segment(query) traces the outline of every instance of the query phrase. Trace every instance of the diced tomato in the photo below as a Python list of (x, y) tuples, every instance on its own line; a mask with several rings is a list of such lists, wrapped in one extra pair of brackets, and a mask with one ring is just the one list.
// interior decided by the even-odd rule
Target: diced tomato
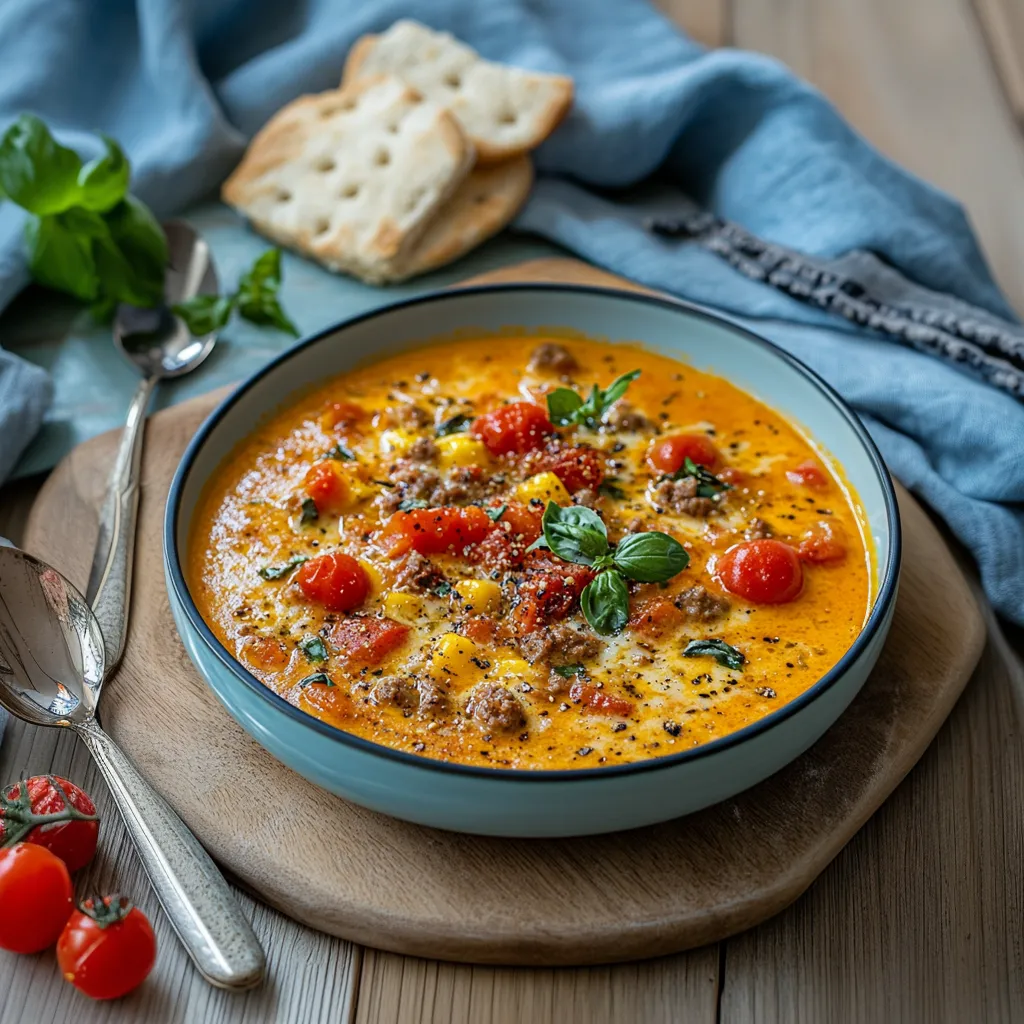
[(604, 479), (604, 461), (599, 452), (589, 446), (579, 445), (560, 447), (552, 457), (549, 468), (561, 481), (570, 493), (586, 488), (597, 490)]
[(309, 560), (300, 567), (296, 579), (305, 596), (332, 611), (347, 611), (356, 607), (364, 601), (370, 590), (370, 580), (365, 570), (355, 558), (340, 552), (332, 552)]
[(717, 476), (723, 481), (734, 487), (740, 486), (744, 482), (746, 477), (742, 470), (731, 466), (726, 466), (717, 472)]
[(674, 473), (683, 468), (686, 458), (711, 470), (720, 460), (720, 454), (717, 448), (705, 434), (686, 434), (672, 435), (658, 439), (652, 444), (647, 454), (647, 462), (656, 473), (669, 474)]
[(339, 511), (347, 499), (349, 491), (347, 482), (333, 460), (324, 460), (313, 464), (305, 476), (303, 486), (306, 493), (315, 503), (319, 512), (326, 513)]
[(639, 602), (632, 611), (628, 624), (630, 629), (652, 639), (660, 637), (682, 622), (683, 614), (672, 601), (664, 597), (652, 597)]
[(755, 603), (770, 604), (786, 603), (797, 597), (802, 589), (803, 577), (799, 554), (791, 545), (773, 539), (760, 539), (738, 544), (728, 549), (717, 562), (715, 573), (726, 590)]
[(289, 658), (289, 653), (283, 644), (274, 637), (262, 636), (250, 636), (245, 639), (241, 651), (243, 660), (253, 668), (276, 672), (281, 670), (287, 665)]
[(397, 512), (392, 515), (378, 536), (390, 558), (397, 558), (411, 549), (421, 554), (437, 554), (444, 553), (465, 554), (467, 548), (480, 543), (495, 526), (485, 510), (477, 506), (448, 506), (432, 509), (419, 509), (406, 512)]
[(608, 693), (604, 690), (593, 685), (577, 681), (570, 687), (570, 698), (573, 702), (585, 704), (591, 712), (626, 717), (633, 713), (634, 706), (631, 702)]
[(551, 621), (565, 618), (577, 607), (580, 594), (595, 575), (588, 567), (560, 560), (543, 551), (533, 551), (524, 558), (526, 573), (516, 592), (518, 601), (513, 610), (513, 620), (516, 631), (521, 635), (536, 631)]
[(390, 653), (402, 645), (410, 631), (409, 627), (388, 618), (363, 615), (353, 615), (342, 619), (332, 627), (329, 637), (331, 643), (341, 657), (350, 662), (370, 665), (379, 663)]
[(841, 529), (837, 524), (826, 521), (819, 521), (805, 532), (798, 546), (798, 553), (803, 561), (813, 563), (832, 563), (840, 561), (846, 557), (847, 549)]
[(488, 645), (493, 645), (497, 637), (497, 623), (493, 618), (483, 615), (476, 615), (469, 617), (461, 623), (459, 631), (462, 636), (479, 644)]
[(544, 509), (539, 507), (518, 502), (508, 502), (495, 527), (502, 532), (510, 535), (512, 539), (528, 546), (541, 536), (542, 530), (542, 518)]
[(362, 407), (355, 403), (347, 401), (338, 401), (330, 404), (321, 417), (321, 425), (328, 429), (351, 427), (357, 424), (366, 416), (366, 412)]
[(822, 491), (827, 489), (830, 482), (829, 477), (823, 468), (816, 461), (808, 460), (786, 471), (786, 477), (793, 483), (814, 490)]
[(481, 416), (474, 421), (471, 428), (472, 433), (481, 439), (490, 452), (495, 455), (514, 453), (521, 454), (544, 447), (546, 439), (555, 429), (542, 408), (530, 402), (516, 402), (498, 408)]

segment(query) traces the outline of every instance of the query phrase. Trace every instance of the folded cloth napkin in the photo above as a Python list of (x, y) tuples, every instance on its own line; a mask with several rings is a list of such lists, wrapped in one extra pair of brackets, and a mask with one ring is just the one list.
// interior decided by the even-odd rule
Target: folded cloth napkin
[[(645, 215), (671, 212), (672, 193), (682, 193), (763, 238), (815, 256), (832, 257), (854, 250), (872, 252), (920, 287), (947, 293), (1011, 322), (1013, 314), (993, 281), (959, 205), (885, 160), (851, 130), (822, 96), (768, 57), (729, 50), (705, 52), (642, 0), (480, 3), (475, 0), (385, 0), (363, 5), (346, 0), (236, 1), (141, 0), (99, 8), (76, 0), (6, 0), (0, 10), (0, 126), (22, 110), (34, 110), (55, 125), (66, 143), (85, 148), (87, 129), (107, 132), (123, 142), (135, 166), (133, 189), (161, 215), (183, 209), (213, 189), (236, 162), (248, 137), (280, 106), (301, 93), (335, 87), (346, 50), (357, 37), (408, 16), (457, 35), (491, 59), (572, 75), (578, 87), (574, 112), (536, 156), (541, 178), (517, 223), (635, 280), (723, 309), (800, 357), (825, 376), (864, 417), (895, 475), (937, 509), (977, 558), (989, 597), (1004, 615), (1024, 624), (1024, 405), (928, 356), (899, 347), (743, 276), (700, 245), (654, 237), (642, 228)], [(21, 285), (20, 271), (10, 269), (20, 227), (9, 203), (0, 210), (0, 305)], [(669, 191), (625, 193), (658, 170)], [(44, 405), (40, 382), (23, 385)], [(19, 442), (5, 432), (3, 448)]]

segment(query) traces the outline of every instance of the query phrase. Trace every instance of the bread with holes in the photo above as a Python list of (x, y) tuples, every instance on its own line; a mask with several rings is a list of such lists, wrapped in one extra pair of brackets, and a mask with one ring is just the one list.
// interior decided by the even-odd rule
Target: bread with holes
[(344, 69), (343, 84), (350, 84), (364, 77), (385, 73), (399, 76), (431, 100), (448, 108), (458, 119), (476, 147), (480, 163), (499, 162), (537, 147), (557, 126), (572, 104), (573, 86), (572, 78), (514, 68), (488, 61), (447, 33), (437, 32), (411, 20), (400, 20), (382, 34), (363, 36), (351, 49)]
[(267, 237), (311, 257), (333, 270), (351, 273), (371, 283), (389, 280), (391, 264), (405, 262), (440, 207), (452, 196), (474, 166), (474, 148), (453, 116), (396, 76), (376, 76), (348, 84), (339, 90), (301, 97), (280, 110), (254, 138), (239, 166), (223, 186), (222, 197)]
[(504, 162), (475, 168), (448, 202), (438, 211), (418, 243), (412, 248), (406, 260), (389, 264), (389, 282), (397, 282), (436, 269), (456, 260), (494, 235), (509, 223), (527, 199), (533, 180), (533, 169), (529, 156), (523, 155)]

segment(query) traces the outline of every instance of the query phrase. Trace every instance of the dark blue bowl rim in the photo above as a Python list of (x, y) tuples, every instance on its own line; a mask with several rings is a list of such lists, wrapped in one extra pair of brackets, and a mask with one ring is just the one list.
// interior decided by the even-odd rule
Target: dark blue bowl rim
[[(550, 282), (511, 282), (453, 288), (401, 300), (340, 321), (296, 343), (246, 379), (213, 410), (189, 443), (172, 480), (164, 516), (164, 562), (174, 593), (188, 621), (214, 656), (244, 685), (282, 714), (344, 746), (420, 769), (519, 782), (584, 781), (669, 768), (708, 757), (762, 735), (801, 711), (836, 684), (863, 654), (882, 627), (896, 595), (902, 552), (901, 522), (893, 483), (879, 451), (861, 421), (835, 390), (805, 364), (775, 344), (722, 315), (684, 300), (603, 286)], [(520, 769), (476, 766), (447, 762), (377, 744), (330, 725), (292, 705), (247, 671), (213, 634), (196, 607), (185, 582), (177, 540), (183, 489), (195, 458), (213, 430), (246, 391), (303, 350), (347, 328), (397, 310), (455, 300), (465, 296), (533, 292), (600, 296), (668, 310), (715, 323), (767, 350), (816, 387), (839, 410), (869, 456), (884, 497), (889, 536), (885, 574), (866, 624), (844, 656), (814, 685), (776, 711), (734, 733), (681, 752), (624, 764), (590, 768), (552, 769)]]

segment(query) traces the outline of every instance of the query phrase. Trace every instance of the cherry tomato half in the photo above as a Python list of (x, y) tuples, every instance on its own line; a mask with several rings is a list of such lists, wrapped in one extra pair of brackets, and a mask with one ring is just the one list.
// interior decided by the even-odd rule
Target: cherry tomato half
[(786, 603), (796, 598), (802, 589), (803, 577), (799, 555), (792, 546), (774, 539), (759, 539), (736, 545), (728, 549), (717, 562), (715, 573), (724, 587), (732, 593), (755, 603), (768, 604)]
[(101, 901), (87, 900), (68, 920), (57, 945), (58, 964), (65, 979), (91, 998), (104, 1000), (118, 998), (138, 987), (152, 971), (156, 957), (156, 938), (148, 918), (127, 900), (117, 896), (108, 896)]
[(786, 471), (786, 477), (793, 483), (813, 490), (822, 491), (827, 489), (829, 485), (829, 477), (823, 468), (817, 463), (812, 460), (808, 460)]
[(627, 717), (633, 712), (634, 706), (631, 702), (608, 693), (603, 688), (599, 690), (596, 686), (577, 681), (570, 687), (570, 698), (573, 702), (585, 704), (591, 712)]
[(53, 776), (33, 776), (25, 782), (12, 785), (0, 798), (0, 846), (10, 846), (20, 841), (38, 844), (48, 849), (65, 863), (70, 873), (89, 863), (95, 853), (100, 822), (94, 804), (82, 790), (67, 780)]
[(806, 531), (801, 539), (798, 550), (801, 559), (806, 562), (821, 564), (838, 562), (845, 558), (847, 551), (841, 528), (836, 524), (826, 521), (819, 521)]
[(654, 441), (647, 454), (648, 465), (657, 473), (672, 474), (683, 468), (686, 458), (711, 470), (720, 460), (720, 453), (712, 441), (706, 435), (693, 433), (667, 436)]
[(411, 549), (421, 554), (450, 553), (460, 555), (469, 546), (479, 543), (495, 526), (485, 511), (477, 506), (448, 506), (431, 509), (420, 509), (393, 513), (378, 536), (391, 558), (397, 558)]
[(305, 475), (303, 486), (306, 493), (315, 503), (320, 513), (339, 512), (348, 497), (349, 489), (345, 478), (332, 460), (324, 460), (313, 465)]
[(495, 455), (514, 453), (521, 454), (544, 447), (546, 438), (556, 430), (541, 407), (530, 402), (517, 402), (500, 407), (477, 418), (472, 424), (471, 432), (481, 439), (490, 452)]
[(65, 863), (47, 849), (35, 843), (18, 843), (0, 850), (0, 948), (19, 953), (34, 953), (50, 947), (58, 938), (74, 908), (72, 883)]
[(344, 618), (332, 627), (329, 639), (341, 657), (348, 662), (371, 665), (379, 663), (387, 654), (401, 646), (410, 631), (409, 627), (386, 617), (355, 615)]
[(364, 601), (370, 591), (370, 580), (365, 570), (355, 558), (340, 552), (332, 552), (309, 560), (300, 567), (296, 579), (306, 597), (322, 605), (330, 611), (347, 611), (356, 607)]

